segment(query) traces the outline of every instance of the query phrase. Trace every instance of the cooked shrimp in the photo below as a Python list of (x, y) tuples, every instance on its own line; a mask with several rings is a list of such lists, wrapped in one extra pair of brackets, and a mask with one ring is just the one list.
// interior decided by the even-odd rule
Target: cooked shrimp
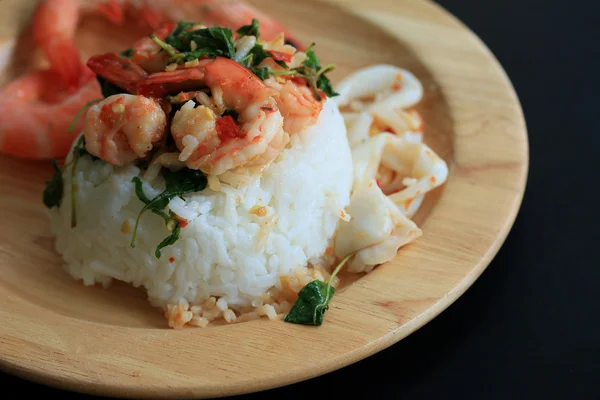
[[(251, 163), (254, 167), (258, 158), (263, 163), (268, 163), (280, 153), (269, 147), (271, 143), (280, 148), (287, 143), (286, 134), (283, 130), (283, 118), (280, 113), (274, 95), (277, 93), (270, 89), (253, 73), (234, 61), (226, 58), (218, 57), (214, 59), (201, 60), (197, 67), (187, 70), (192, 81), (196, 82), (200, 79), (212, 92), (214, 102), (219, 103), (210, 108), (208, 103), (194, 108), (194, 101), (188, 101), (174, 116), (171, 131), (176, 144), (181, 153), (180, 160), (186, 162), (187, 168), (198, 169), (208, 174), (218, 175), (228, 170)], [(148, 78), (146, 85), (151, 88), (164, 82), (170, 82), (173, 75), (180, 79), (185, 70), (157, 74)], [(237, 123), (231, 115), (219, 115), (225, 108), (235, 110), (238, 114)]]
[[(323, 106), (323, 102), (317, 100), (304, 80), (285, 79), (272, 77), (265, 80), (265, 85), (278, 91), (277, 101), (280, 111), (284, 118), (284, 129), (287, 133), (292, 134), (299, 133), (316, 122)], [(321, 97), (325, 100), (325, 94)]]
[(88, 152), (114, 165), (123, 166), (146, 156), (156, 143), (160, 141), (166, 134), (167, 117), (165, 112), (157, 100), (135, 95), (119, 94), (108, 97), (90, 108), (85, 119), (84, 132), (86, 143), (86, 148)]
[(87, 65), (93, 72), (119, 87), (130, 93), (137, 93), (137, 84), (149, 75), (143, 69), (130, 60), (112, 53), (97, 55), (92, 57), (88, 60)]
[[(72, 42), (77, 22), (77, 8), (71, 0), (42, 0), (33, 13), (33, 36), (36, 46), (39, 47), (50, 63), (48, 70), (34, 72), (18, 77), (0, 90), (0, 113), (2, 120), (0, 127), (0, 151), (5, 154), (32, 159), (60, 158), (66, 155), (75, 137), (67, 132), (78, 112), (90, 101), (101, 98), (100, 88), (91, 71), (81, 63), (78, 50)], [(75, 129), (81, 129), (81, 123), (77, 122)]]
[[(68, 132), (70, 125), (74, 122), (74, 117), (82, 108), (85, 104), (100, 97), (100, 89), (97, 81), (89, 73), (81, 78), (81, 83), (75, 91), (67, 92), (58, 75), (51, 71), (37, 71), (18, 78), (0, 91), (0, 148), (4, 154), (31, 159), (38, 159), (61, 158), (67, 154), (76, 135)], [(79, 132), (84, 122), (80, 119), (75, 126), (75, 132)]]

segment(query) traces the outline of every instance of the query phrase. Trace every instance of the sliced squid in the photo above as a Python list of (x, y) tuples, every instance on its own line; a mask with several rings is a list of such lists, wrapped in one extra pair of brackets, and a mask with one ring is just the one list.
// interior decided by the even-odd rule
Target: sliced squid
[[(427, 145), (388, 133), (382, 133), (368, 139), (352, 149), (354, 168), (353, 191), (347, 211), (352, 218), (350, 222), (341, 223), (336, 240), (336, 255), (342, 257), (357, 251), (349, 265), (349, 270), (353, 272), (368, 272), (378, 265), (394, 258), (400, 248), (422, 235), (422, 231), (410, 219), (416, 213), (422, 202), (425, 194), (444, 183), (447, 179), (448, 171), (446, 162), (435, 154)], [(386, 196), (376, 182), (377, 173), (382, 166), (395, 171), (404, 188), (396, 193)]]
[(383, 166), (394, 171), (405, 184), (405, 188), (396, 193), (389, 195), (390, 200), (400, 207), (401, 211), (410, 218), (416, 213), (418, 206), (426, 193), (438, 187), (446, 181), (448, 174), (448, 168), (446, 162), (430, 149), (426, 144), (409, 140), (389, 133), (382, 133), (371, 138), (351, 150), (354, 164), (354, 187), (358, 187), (365, 182), (369, 182), (376, 178), (379, 168)]
[(382, 64), (364, 68), (350, 74), (343, 79), (335, 89), (340, 95), (333, 98), (340, 107), (350, 104), (352, 101), (367, 98), (374, 97), (375, 101), (370, 104), (368, 108), (369, 111), (373, 110), (407, 108), (414, 106), (423, 98), (423, 87), (420, 81), (410, 72), (406, 70), (395, 66)]
[(337, 256), (341, 258), (351, 253), (356, 252), (348, 267), (349, 272), (367, 272), (377, 265), (390, 260), (395, 256), (399, 248), (422, 235), (422, 231), (384, 194), (374, 179), (367, 182), (360, 182), (359, 186), (354, 189), (347, 211), (353, 217), (347, 222), (341, 222), (336, 239), (335, 251)]
[(422, 235), (422, 231), (411, 219), (422, 204), (425, 194), (446, 182), (448, 174), (447, 164), (423, 142), (423, 122), (417, 111), (407, 109), (419, 103), (423, 96), (423, 87), (419, 80), (409, 71), (390, 65), (375, 65), (346, 76), (335, 89), (340, 95), (334, 99), (342, 110), (353, 157), (354, 177), (350, 203), (346, 210), (351, 220), (340, 222), (335, 244), (335, 253), (339, 258), (355, 253), (348, 266), (350, 272), (368, 272), (378, 265), (394, 259), (399, 249)]

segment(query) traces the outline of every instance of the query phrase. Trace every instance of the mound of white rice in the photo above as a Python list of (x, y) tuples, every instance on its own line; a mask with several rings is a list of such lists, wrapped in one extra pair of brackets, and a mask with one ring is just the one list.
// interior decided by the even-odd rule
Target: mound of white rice
[(290, 294), (312, 279), (328, 274), (322, 267), (307, 268), (308, 262), (320, 259), (327, 251), (330, 241), (349, 202), (352, 179), (352, 160), (343, 119), (333, 101), (327, 101), (317, 123), (302, 133), (293, 136), (290, 145), (261, 176), (251, 178), (247, 184), (237, 189), (225, 184), (190, 195), (173, 199), (169, 205), (170, 210), (189, 222), (181, 231), (181, 238), (174, 244), (163, 249), (161, 259), (154, 255), (157, 244), (170, 234), (163, 219), (149, 211), (141, 218), (135, 249), (130, 246), (132, 232), (136, 217), (144, 205), (136, 195), (132, 177), (141, 176), (147, 197), (151, 199), (164, 190), (164, 180), (159, 174), (143, 177), (137, 166), (115, 167), (99, 160), (94, 161), (88, 156), (82, 157), (76, 166), (77, 226), (71, 229), (71, 168), (64, 168), (65, 193), (60, 208), (51, 210), (52, 230), (56, 237), (56, 249), (64, 258), (66, 271), (89, 286), (99, 282), (106, 286), (114, 279), (145, 287), (152, 304), (166, 310), (170, 326), (178, 327), (188, 323), (204, 327), (209, 321), (222, 317), (229, 322), (266, 315), (272, 317), (287, 311), (293, 298)]

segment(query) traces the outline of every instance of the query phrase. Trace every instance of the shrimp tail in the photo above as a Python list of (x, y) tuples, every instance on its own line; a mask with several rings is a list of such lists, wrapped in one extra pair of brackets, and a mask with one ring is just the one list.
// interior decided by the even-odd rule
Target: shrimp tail
[(97, 55), (90, 58), (87, 63), (87, 67), (97, 75), (109, 81), (120, 88), (128, 92), (133, 94), (137, 93), (137, 84), (149, 75), (139, 66), (127, 58), (121, 57), (113, 53), (107, 53), (105, 54)]
[(137, 92), (142, 95), (150, 97), (162, 97), (170, 93), (184, 92), (199, 86), (204, 86), (205, 72), (205, 65), (213, 60), (205, 60), (197, 67), (165, 72), (160, 72), (149, 75), (147, 78), (139, 82), (137, 86)]

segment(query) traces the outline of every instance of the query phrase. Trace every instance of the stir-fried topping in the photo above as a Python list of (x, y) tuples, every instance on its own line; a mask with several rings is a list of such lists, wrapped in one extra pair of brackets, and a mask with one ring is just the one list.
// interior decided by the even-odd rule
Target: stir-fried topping
[[(236, 61), (253, 72), (258, 77), (263, 80), (273, 76), (282, 76), (301, 79), (312, 90), (316, 100), (321, 101), (323, 96), (332, 97), (339, 95), (333, 90), (332, 84), (325, 74), (335, 69), (334, 65), (322, 66), (315, 52), (313, 43), (305, 52), (298, 52), (293, 46), (286, 44), (282, 34), (272, 42), (266, 42), (260, 39), (260, 28), (258, 20), (254, 19), (251, 24), (240, 27), (234, 34), (232, 30), (218, 26), (208, 27), (193, 22), (181, 21), (166, 36), (154, 33), (149, 37), (159, 48), (159, 52), (154, 55), (164, 60), (164, 71), (171, 72), (177, 70), (189, 69), (197, 66), (195, 62), (208, 58), (225, 57)], [(96, 61), (107, 55), (93, 57), (88, 65), (98, 76), (105, 97), (120, 93), (138, 94), (140, 90), (139, 84), (146, 78), (142, 74), (127, 72), (133, 80), (134, 86), (124, 87), (123, 81), (100, 66), (96, 66)], [(120, 52), (120, 57), (124, 59), (135, 60), (138, 52), (147, 50), (133, 47)], [(140, 67), (133, 61), (120, 60), (122, 69), (127, 70), (132, 68), (136, 70)], [(169, 95), (177, 95), (178, 90), (174, 89)], [(248, 48), (240, 44), (254, 44)], [(300, 64), (296, 60), (303, 60)]]
[[(119, 54), (110, 53), (92, 56), (87, 64), (96, 74), (105, 100), (88, 105), (87, 124), (93, 132), (84, 129), (90, 153), (112, 164), (119, 165), (115, 160), (129, 160), (133, 153), (135, 165), (146, 166), (156, 156), (166, 152), (179, 154), (179, 159), (186, 167), (217, 175), (233, 168), (257, 165), (249, 161), (259, 159), (265, 166), (289, 143), (288, 136), (300, 132), (317, 121), (325, 98), (337, 95), (326, 75), (334, 66), (322, 66), (312, 44), (304, 53), (286, 43), (283, 33), (269, 41), (261, 39), (259, 21), (254, 19), (251, 24), (242, 26), (234, 32), (230, 29), (217, 26), (209, 27), (193, 22), (182, 21), (177, 24), (167, 24)], [(128, 95), (149, 98), (167, 113), (167, 122), (164, 132), (157, 131), (136, 133), (130, 128), (137, 125), (149, 126), (148, 120), (154, 118), (150, 113), (143, 114), (126, 105), (124, 110), (116, 101), (116, 95)], [(129, 98), (130, 104), (145, 104), (149, 101)], [(191, 102), (192, 108), (206, 107), (193, 112), (183, 106)], [(188, 129), (191, 125), (206, 127), (204, 131)], [(214, 141), (213, 124), (219, 141)], [(126, 153), (125, 141), (133, 152)], [(100, 120), (89, 122), (95, 116), (99, 116)], [(233, 150), (243, 155), (233, 157)], [(117, 134), (103, 135), (113, 131)]]
[[(148, 209), (164, 219), (169, 234), (156, 248), (156, 257), (160, 257), (161, 249), (178, 240), (182, 223), (167, 207), (172, 198), (205, 189), (208, 176), (218, 176), (235, 168), (247, 168), (261, 171), (273, 161), (290, 142), (290, 135), (298, 134), (317, 121), (326, 97), (337, 96), (326, 74), (335, 66), (322, 66), (311, 45), (304, 53), (286, 43), (283, 33), (269, 41), (261, 39), (259, 23), (257, 19), (235, 31), (219, 26), (209, 27), (196, 23), (183, 21), (176, 24), (166, 24), (147, 37), (137, 40), (132, 47), (118, 54), (110, 53), (92, 56), (86, 64), (95, 73), (101, 88), (103, 98), (90, 101), (78, 114), (74, 123), (85, 114), (83, 134), (74, 146), (69, 165), (70, 175), (72, 227), (76, 227), (76, 168), (81, 155), (87, 155), (116, 166), (136, 165), (143, 171), (160, 168), (167, 187), (165, 192), (153, 199), (145, 198), (140, 177), (132, 179), (138, 198), (144, 205), (137, 219), (130, 243), (134, 247), (140, 218)], [(60, 206), (63, 190), (61, 171), (58, 167), (44, 194), (44, 202), (50, 208)]]
[(181, 226), (181, 222), (172, 211), (167, 213), (164, 210), (173, 198), (179, 196), (189, 193), (200, 191), (206, 187), (207, 181), (205, 176), (200, 172), (187, 169), (183, 169), (176, 172), (165, 170), (162, 174), (165, 181), (166, 187), (163, 192), (152, 199), (148, 199), (143, 190), (143, 183), (138, 177), (134, 177), (132, 181), (135, 185), (135, 192), (137, 196), (145, 205), (138, 215), (132, 235), (131, 247), (135, 247), (136, 236), (140, 220), (143, 214), (149, 210), (164, 219), (166, 226), (170, 233), (156, 248), (155, 255), (157, 258), (161, 258), (161, 249), (176, 242), (179, 238)]

